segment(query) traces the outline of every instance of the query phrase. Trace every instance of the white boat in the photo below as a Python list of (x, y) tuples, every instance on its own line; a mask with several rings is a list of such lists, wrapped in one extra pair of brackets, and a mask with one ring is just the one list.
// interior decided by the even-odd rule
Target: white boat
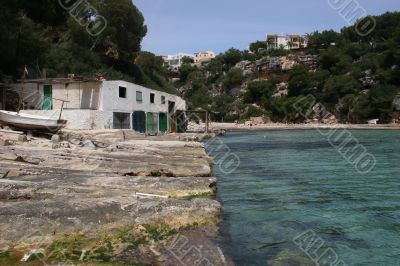
[(48, 117), (33, 115), (7, 111), (0, 110), (0, 124), (12, 127), (12, 128), (24, 130), (29, 130), (52, 131), (57, 131), (66, 126), (67, 120), (61, 120)]

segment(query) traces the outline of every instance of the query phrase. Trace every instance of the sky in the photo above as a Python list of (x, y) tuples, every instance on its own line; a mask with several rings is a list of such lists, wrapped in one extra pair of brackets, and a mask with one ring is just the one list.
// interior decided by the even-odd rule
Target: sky
[(211, 50), (217, 53), (223, 52), (232, 47), (243, 50), (251, 43), (257, 40), (266, 40), (266, 33), (275, 34), (304, 34), (329, 29), (339, 30), (349, 24), (347, 20), (341, 16), (339, 11), (331, 7), (330, 3), (336, 3), (339, 8), (349, 2), (356, 3), (371, 15), (378, 15), (390, 11), (400, 11), (400, 0), (132, 0), (143, 14), (148, 28), (148, 33), (142, 43), (142, 50), (149, 51), (159, 55), (167, 55), (182, 52), (190, 53)]

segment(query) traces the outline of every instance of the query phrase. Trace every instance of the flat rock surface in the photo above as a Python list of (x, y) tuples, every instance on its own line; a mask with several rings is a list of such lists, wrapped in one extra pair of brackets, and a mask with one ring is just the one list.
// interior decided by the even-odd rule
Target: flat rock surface
[[(215, 191), (216, 178), (211, 176), (212, 161), (205, 152), (204, 145), (198, 142), (180, 141), (181, 136), (169, 136), (147, 139), (141, 135), (117, 131), (107, 132), (89, 132), (78, 134), (71, 132), (60, 137), (69, 145), (60, 146), (41, 138), (28, 138), (27, 142), (14, 141), (12, 146), (0, 146), (0, 249), (4, 251), (38, 235), (46, 238), (46, 243), (51, 243), (61, 236), (79, 234), (90, 235), (96, 239), (101, 233), (128, 227), (127, 236), (131, 237), (132, 232), (140, 231), (133, 235), (141, 240), (141, 245), (126, 245), (126, 237), (117, 234), (115, 245), (124, 249), (112, 248), (111, 261), (117, 261), (166, 265), (177, 265), (172, 259), (188, 260), (188, 256), (180, 258), (166, 246), (173, 246), (174, 239), (188, 238), (194, 247), (207, 245), (208, 249), (204, 252), (211, 265), (222, 265), (228, 263), (219, 247), (212, 239), (218, 235), (216, 228), (220, 217), (220, 204), (211, 197)], [(91, 139), (97, 148), (81, 147), (81, 139)], [(175, 233), (167, 236), (157, 237), (165, 228)], [(32, 253), (33, 247), (24, 248), (24, 255)], [(0, 132), (0, 138), (7, 139), (7, 134)], [(207, 228), (207, 234), (198, 233)]]

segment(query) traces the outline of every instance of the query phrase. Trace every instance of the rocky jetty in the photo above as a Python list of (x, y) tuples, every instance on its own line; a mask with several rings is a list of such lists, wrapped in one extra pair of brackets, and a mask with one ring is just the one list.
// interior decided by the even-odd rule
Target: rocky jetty
[(218, 245), (218, 226), (221, 205), (213, 197), (217, 179), (211, 175), (212, 159), (206, 154), (203, 143), (187, 141), (191, 139), (199, 140), (206, 136), (176, 135), (167, 135), (159, 137), (151, 137), (120, 130), (106, 131), (66, 132), (50, 139), (29, 137), (6, 131), (0, 132), (0, 252), (0, 265), (40, 265), (44, 264), (83, 265), (95, 265), (105, 263), (112, 265), (138, 264), (153, 265), (230, 265)]

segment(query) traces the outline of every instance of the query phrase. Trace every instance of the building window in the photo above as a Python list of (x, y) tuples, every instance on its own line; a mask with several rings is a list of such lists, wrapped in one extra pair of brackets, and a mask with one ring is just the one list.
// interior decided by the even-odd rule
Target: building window
[(141, 91), (136, 91), (136, 100), (138, 103), (142, 103), (143, 100), (142, 93)]
[(150, 93), (150, 103), (154, 104), (155, 102), (155, 94), (154, 93)]
[(165, 104), (166, 103), (166, 99), (165, 96), (161, 96), (161, 104)]
[(127, 98), (127, 88), (125, 87), (119, 86), (119, 98)]
[(113, 129), (129, 129), (131, 128), (130, 121), (131, 121), (129, 113), (119, 113), (115, 112), (117, 113), (113, 113)]

